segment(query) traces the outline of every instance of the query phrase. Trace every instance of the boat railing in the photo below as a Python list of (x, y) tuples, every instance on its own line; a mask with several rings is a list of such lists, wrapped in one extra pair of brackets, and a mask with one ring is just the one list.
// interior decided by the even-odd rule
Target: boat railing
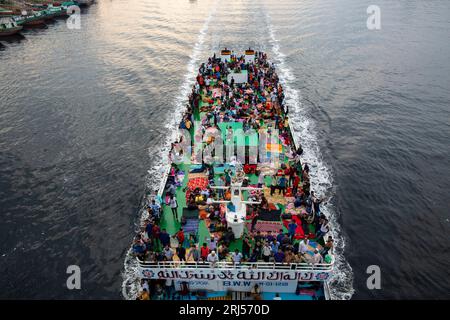
[(328, 263), (319, 263), (315, 264), (309, 263), (285, 263), (263, 262), (245, 262), (237, 263), (222, 261), (214, 263), (204, 262), (167, 261), (155, 262), (145, 262), (139, 259), (137, 260), (141, 268), (150, 269), (231, 269), (262, 270), (285, 270), (308, 271), (313, 271), (330, 272), (333, 270), (334, 262)]

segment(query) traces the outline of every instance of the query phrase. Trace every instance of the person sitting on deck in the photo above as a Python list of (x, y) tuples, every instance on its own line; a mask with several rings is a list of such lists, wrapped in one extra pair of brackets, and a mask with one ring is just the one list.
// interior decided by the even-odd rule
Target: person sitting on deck
[(318, 264), (323, 263), (323, 258), (322, 256), (316, 248), (314, 251), (314, 254), (311, 260), (311, 263), (314, 264)]
[(293, 250), (287, 249), (285, 253), (285, 257), (284, 262), (287, 263), (293, 263), (294, 261), (294, 255), (292, 251)]

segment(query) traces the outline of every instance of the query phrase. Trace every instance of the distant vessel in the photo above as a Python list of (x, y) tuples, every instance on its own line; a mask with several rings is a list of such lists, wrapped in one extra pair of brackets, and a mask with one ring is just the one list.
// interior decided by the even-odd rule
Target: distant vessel
[(15, 13), (12, 10), (6, 9), (0, 7), (0, 16), (11, 16)]
[(19, 16), (15, 16), (14, 18), (16, 22), (19, 26), (36, 26), (45, 25), (45, 22), (49, 17), (45, 12), (41, 11), (32, 11), (31, 13), (27, 13), (23, 15)]
[(17, 24), (15, 20), (10, 16), (2, 15), (0, 15), (0, 36), (7, 36), (15, 34), (21, 31), (23, 27)]
[(141, 231), (134, 241), (131, 256), (136, 261), (142, 292), (123, 293), (130, 298), (146, 299), (270, 299), (301, 300), (330, 299), (328, 283), (334, 268), (334, 257), (327, 219), (318, 206), (322, 200), (310, 192), (309, 168), (299, 160), (303, 150), (292, 133), (283, 91), (273, 64), (269, 62), (265, 53), (249, 49), (239, 57), (226, 48), (200, 66), (195, 84), (189, 97), (189, 105), (180, 124), (180, 137), (173, 143), (169, 156), (170, 161), (157, 194), (149, 198)]

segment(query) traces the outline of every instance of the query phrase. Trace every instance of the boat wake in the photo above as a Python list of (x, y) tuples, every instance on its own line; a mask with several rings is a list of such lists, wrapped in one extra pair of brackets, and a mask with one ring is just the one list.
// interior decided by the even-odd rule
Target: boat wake
[(301, 139), (300, 143), (303, 149), (302, 163), (308, 163), (310, 170), (310, 177), (311, 189), (318, 197), (326, 197), (330, 200), (321, 205), (321, 210), (328, 218), (332, 227), (332, 234), (335, 246), (335, 268), (332, 279), (330, 281), (330, 290), (331, 298), (342, 300), (351, 298), (354, 292), (353, 285), (353, 275), (352, 268), (346, 260), (343, 254), (345, 246), (345, 241), (340, 230), (339, 222), (337, 222), (338, 214), (330, 201), (333, 196), (333, 183), (332, 172), (322, 158), (316, 135), (315, 124), (306, 110), (302, 106), (300, 93), (292, 84), (295, 79), (295, 77), (285, 61), (285, 55), (281, 52), (273, 25), (271, 23), (271, 18), (267, 12), (265, 15), (266, 23), (270, 37), (269, 41), (273, 55), (271, 60), (275, 61), (280, 81), (285, 91), (285, 101), (287, 106), (289, 106), (290, 125), (297, 145), (299, 137)]
[[(209, 28), (210, 23), (217, 9), (217, 0), (213, 3), (209, 14), (200, 30), (189, 61), (182, 85), (178, 92), (180, 92), (175, 101), (175, 107), (172, 114), (171, 119), (166, 125), (166, 132), (170, 132), (163, 145), (158, 148), (154, 146), (148, 149), (151, 157), (154, 153), (155, 148), (161, 156), (157, 157), (152, 168), (148, 170), (147, 189), (151, 195), (157, 193), (165, 173), (170, 164), (168, 158), (171, 143), (177, 138), (178, 132), (176, 129), (181, 121), (185, 109), (184, 105), (186, 102), (191, 89), (195, 82), (196, 68), (201, 58), (201, 54), (204, 49), (205, 38)], [(123, 274), (122, 293), (123, 297), (128, 300), (134, 299), (138, 294), (141, 289), (138, 264), (132, 253), (132, 248), (131, 246), (125, 257)], [(141, 223), (146, 219), (148, 214), (144, 207), (145, 206), (141, 206), (140, 218), (137, 227), (140, 228)]]

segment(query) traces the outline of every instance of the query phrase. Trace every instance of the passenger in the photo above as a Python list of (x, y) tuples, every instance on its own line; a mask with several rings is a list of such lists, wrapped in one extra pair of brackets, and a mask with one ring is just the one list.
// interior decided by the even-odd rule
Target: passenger
[(167, 261), (172, 261), (173, 259), (173, 254), (174, 256), (173, 250), (168, 246), (170, 245), (166, 245), (163, 251), (165, 258), (166, 256)]
[(304, 256), (309, 249), (309, 241), (308, 236), (305, 235), (303, 240), (299, 243), (299, 246), (298, 251), (300, 255)]
[(207, 243), (203, 243), (202, 247), (200, 248), (200, 252), (202, 261), (206, 261), (208, 256), (210, 252), (209, 248), (207, 247)]
[(275, 262), (280, 263), (284, 262), (285, 256), (285, 255), (280, 247), (277, 252), (276, 254), (275, 252), (274, 258)]
[(296, 224), (294, 220), (291, 220), (288, 226), (288, 231), (291, 242), (292, 241), (294, 236), (295, 236), (296, 231), (297, 227), (297, 222)]
[(155, 289), (155, 300), (163, 300), (164, 298), (164, 291), (160, 284), (156, 284)]
[(285, 176), (281, 176), (278, 181), (278, 187), (279, 193), (277, 194), (281, 194), (281, 192), (284, 197), (286, 193), (286, 188), (287, 180)]
[(274, 174), (271, 179), (271, 187), (270, 194), (272, 197), (278, 185), (278, 179), (276, 174)]
[(180, 261), (186, 261), (186, 249), (184, 248), (182, 243), (179, 243), (179, 245), (176, 249), (176, 253)]
[(206, 260), (210, 263), (213, 268), (217, 266), (216, 265), (219, 260), (218, 256), (217, 256), (215, 251), (213, 250), (212, 249), (211, 253), (209, 253)]
[(277, 253), (279, 248), (280, 248), (280, 242), (275, 239), (274, 239), (271, 244), (271, 251), (272, 255), (276, 254)]
[(265, 242), (262, 251), (262, 257), (264, 262), (269, 262), (271, 255), (271, 247), (268, 242)]
[(331, 251), (332, 251), (333, 247), (334, 241), (332, 237), (333, 236), (328, 236), (328, 238), (326, 242), (322, 251), (321, 252), (321, 253), (323, 257)]
[(258, 170), (258, 183), (257, 187), (260, 188), (262, 188), (264, 185), (264, 180), (265, 176), (263, 172), (259, 172)]
[(251, 296), (256, 300), (261, 300), (261, 291), (258, 284), (254, 284), (256, 285), (252, 288), (251, 292)]
[(293, 195), (295, 195), (297, 194), (300, 181), (300, 177), (296, 174), (298, 173), (294, 173), (292, 181), (292, 191)]
[(159, 223), (161, 211), (161, 206), (154, 200), (152, 200), (150, 207), (152, 211), (153, 217), (158, 225)]
[(150, 296), (147, 288), (144, 288), (139, 295), (137, 299), (138, 300), (150, 300)]
[(314, 251), (314, 254), (311, 260), (311, 263), (314, 264), (318, 264), (323, 263), (323, 258), (322, 256), (316, 248)]
[(188, 262), (191, 257), (193, 261), (198, 262), (200, 258), (200, 253), (195, 244), (193, 244), (190, 249), (188, 253), (187, 259), (186, 259)]
[(167, 279), (165, 282), (165, 295), (166, 299), (173, 299), (173, 296), (175, 292), (175, 288), (174, 281), (171, 279)]
[(284, 234), (283, 229), (280, 229), (278, 234), (276, 238), (279, 243), (281, 243), (282, 239), (284, 238)]
[(249, 236), (245, 236), (243, 242), (242, 247), (242, 251), (243, 259), (247, 259), (246, 260), (250, 257), (250, 252), (252, 247), (252, 243)]
[(294, 261), (294, 253), (293, 255), (292, 250), (288, 249), (287, 251), (286, 249), (284, 261), (286, 263), (293, 263)]
[(252, 212), (251, 219), (251, 230), (249, 231), (253, 232), (255, 231), (255, 227), (257, 223), (259, 216), (258, 210), (256, 209), (255, 208)]
[(320, 239), (322, 237), (327, 233), (329, 232), (329, 221), (327, 219), (323, 219), (322, 224), (321, 222), (319, 231), (316, 234), (316, 239)]
[[(218, 187), (222, 187), (225, 186), (225, 181), (224, 181), (225, 179), (222, 175), (218, 180), (217, 185)], [(218, 189), (218, 194), (219, 200), (222, 200), (224, 197), (224, 189)]]
[(180, 228), (180, 230), (173, 236), (172, 237), (177, 239), (179, 244), (182, 244), (183, 245), (185, 241), (185, 235), (183, 229), (184, 228)]
[(175, 221), (178, 221), (178, 216), (177, 212), (178, 208), (178, 203), (176, 197), (172, 195), (170, 201), (170, 205)]
[(272, 235), (272, 231), (270, 229), (267, 234), (266, 239), (267, 240), (269, 244), (273, 242), (273, 240), (277, 239)]
[(210, 240), (209, 238), (209, 242), (208, 246), (210, 251), (215, 251), (217, 246), (217, 242), (216, 241), (215, 236), (211, 236)]
[(236, 263), (236, 265), (241, 263), (242, 258), (242, 254), (240, 253), (238, 249), (235, 249), (234, 253), (232, 255), (232, 260), (235, 265)]
[(170, 244), (170, 236), (166, 231), (166, 229), (163, 229), (159, 235), (159, 238), (163, 247), (169, 246)]

